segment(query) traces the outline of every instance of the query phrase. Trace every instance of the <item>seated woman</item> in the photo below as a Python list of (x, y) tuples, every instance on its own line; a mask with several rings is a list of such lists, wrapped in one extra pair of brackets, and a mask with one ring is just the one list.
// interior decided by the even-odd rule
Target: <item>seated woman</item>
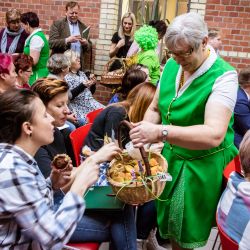
[(240, 145), (239, 152), (240, 159), (243, 176), (236, 172), (233, 172), (230, 176), (228, 180), (227, 187), (222, 195), (218, 205), (217, 212), (217, 222), (224, 232), (239, 245), (239, 249), (249, 250), (250, 234), (250, 215), (249, 211), (250, 191), (250, 130), (245, 135)]
[[(49, 59), (47, 65), (49, 72), (49, 73), (48, 77), (56, 79), (65, 80), (65, 76), (69, 73), (70, 62), (67, 57), (63, 54), (53, 54)], [(85, 120), (78, 117), (77, 117), (75, 113), (71, 112), (68, 113), (67, 120), (68, 120), (67, 125), (69, 125), (69, 130), (72, 131), (77, 127), (85, 124)], [(83, 91), (83, 84), (79, 84), (78, 86), (68, 91), (69, 95), (69, 99), (73, 99)]]
[(104, 145), (104, 135), (112, 138), (114, 133), (114, 138), (117, 139), (117, 131), (119, 123), (123, 120), (128, 120), (131, 122), (138, 122), (142, 120), (145, 112), (153, 99), (156, 88), (150, 82), (145, 82), (138, 85), (132, 89), (128, 95), (126, 100), (108, 106), (96, 117), (88, 135), (84, 141), (84, 145), (87, 145), (92, 151), (96, 151)]
[(0, 93), (2, 93), (9, 89), (15, 88), (16, 86), (16, 81), (17, 75), (15, 71), (15, 67), (13, 63), (12, 56), (8, 54), (4, 54), (0, 53)]
[[(82, 218), (70, 240), (71, 242), (92, 241), (102, 242), (111, 240), (111, 242), (115, 249), (128, 249), (126, 250), (136, 249), (136, 236), (133, 211), (131, 206), (125, 206), (124, 210), (119, 211), (115, 213), (113, 212), (90, 212)], [(46, 107), (46, 112), (53, 117), (53, 125), (55, 126), (54, 135), (54, 141), (48, 145), (40, 147), (35, 156), (39, 167), (45, 177), (49, 176), (51, 172), (51, 162), (56, 154), (61, 153), (66, 153), (67, 151), (62, 135), (56, 127), (63, 126), (66, 120), (69, 110), (67, 105), (68, 101), (68, 90), (69, 88), (66, 82), (61, 80), (48, 78), (46, 79), (41, 79), (36, 82), (32, 88), (40, 97)], [(57, 194), (55, 198), (56, 206), (62, 202), (62, 198), (60, 194)]]
[(47, 113), (46, 108), (43, 103), (34, 92), (24, 89), (7, 90), (4, 94), (0, 94), (0, 159), (0, 180), (0, 226), (1, 230), (0, 239), (0, 249), (62, 249), (64, 244), (68, 242), (76, 227), (77, 222), (81, 220), (85, 208), (85, 204), (82, 198), (85, 192), (96, 180), (98, 176), (99, 169), (98, 165), (100, 158), (108, 160), (112, 159), (120, 150), (115, 146), (111, 144), (109, 149), (99, 153), (82, 164), (78, 169), (77, 176), (72, 180), (72, 184), (62, 200), (61, 204), (56, 212), (53, 211), (53, 190), (58, 190), (69, 182), (69, 176), (71, 175), (72, 165), (70, 164), (62, 171), (58, 171), (54, 166), (49, 177), (46, 180), (41, 173), (35, 160), (34, 155), (40, 146), (51, 143), (54, 139), (54, 127), (51, 123), (55, 120)]
[(87, 124), (86, 115), (87, 114), (97, 109), (104, 108), (104, 105), (95, 100), (92, 94), (94, 94), (95, 90), (96, 78), (92, 73), (89, 80), (87, 76), (86, 76), (84, 72), (79, 69), (81, 69), (80, 56), (76, 52), (72, 50), (67, 50), (64, 54), (70, 62), (70, 67), (69, 72), (64, 78), (68, 84), (71, 91), (79, 86), (83, 87), (82, 88), (82, 92), (78, 94), (80, 95), (74, 96), (72, 94), (69, 105), (70, 110), (76, 115), (78, 119), (83, 119)]
[(17, 78), (16, 85), (18, 88), (23, 88), (30, 89), (30, 85), (28, 84), (29, 80), (30, 77), (32, 73), (33, 59), (32, 57), (24, 54), (19, 54), (14, 60), (15, 70), (17, 74)]
[(238, 149), (240, 144), (240, 143), (243, 138), (244, 134), (250, 129), (250, 80), (250, 67), (244, 69), (242, 69), (239, 74), (238, 76), (239, 84), (240, 85), (238, 90), (236, 104), (234, 110), (234, 123), (233, 127), (235, 132), (234, 143)]
[(32, 75), (30, 76), (29, 83), (31, 86), (38, 78), (45, 77), (48, 75), (47, 62), (49, 58), (49, 46), (48, 41), (46, 37), (41, 28), (39, 28), (39, 19), (36, 13), (32, 12), (26, 12), (21, 15), (21, 21), (24, 27), (25, 31), (29, 34), (30, 34), (28, 38), (26, 39), (24, 49), (24, 54), (30, 55), (33, 59)]

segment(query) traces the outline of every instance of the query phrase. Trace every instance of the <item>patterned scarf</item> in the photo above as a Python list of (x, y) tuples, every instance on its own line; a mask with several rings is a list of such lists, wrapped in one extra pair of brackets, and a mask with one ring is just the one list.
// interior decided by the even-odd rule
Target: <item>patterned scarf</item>
[[(16, 52), (15, 51), (17, 47), (18, 42), (22, 32), (23, 32), (24, 29), (22, 28), (20, 28), (18, 32), (15, 32), (9, 31), (7, 27), (6, 27), (3, 33), (1, 43), (1, 52), (3, 53), (7, 53), (11, 54)], [(11, 36), (15, 37), (12, 42), (9, 48), (9, 49), (8, 53), (6, 50), (7, 44), (7, 34)]]

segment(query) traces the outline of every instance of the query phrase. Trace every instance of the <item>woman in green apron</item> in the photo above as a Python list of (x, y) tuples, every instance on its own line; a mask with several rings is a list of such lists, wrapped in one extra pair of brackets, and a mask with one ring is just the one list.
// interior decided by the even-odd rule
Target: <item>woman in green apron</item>
[(213, 48), (207, 45), (208, 37), (207, 27), (201, 16), (196, 13), (187, 13), (175, 18), (166, 33), (166, 44), (172, 57), (166, 64), (154, 99), (146, 113), (143, 122), (134, 124), (135, 128), (131, 130), (130, 135), (135, 146), (139, 147), (146, 143), (161, 141), (165, 143), (162, 153), (167, 160), (169, 165), (168, 171), (173, 177), (172, 181), (167, 183), (162, 195), (157, 201), (158, 221), (161, 237), (171, 239), (172, 249), (192, 249), (206, 245), (211, 229), (215, 222), (215, 216), (216, 208), (221, 192), (223, 169), (235, 156), (238, 152), (233, 143), (234, 135), (232, 127), (233, 121), (232, 114), (236, 99), (238, 84), (236, 70), (216, 54)]
[(47, 77), (47, 76), (49, 72), (47, 68), (47, 62), (49, 58), (49, 46), (48, 41), (45, 35), (39, 26), (39, 19), (36, 13), (32, 12), (27, 12), (21, 15), (21, 22), (22, 22), (26, 31), (26, 32), (30, 34), (28, 38), (26, 39), (24, 49), (24, 54), (29, 55), (33, 58), (34, 63), (32, 69), (32, 75), (30, 76), (29, 83), (31, 87), (33, 84), (38, 78)]

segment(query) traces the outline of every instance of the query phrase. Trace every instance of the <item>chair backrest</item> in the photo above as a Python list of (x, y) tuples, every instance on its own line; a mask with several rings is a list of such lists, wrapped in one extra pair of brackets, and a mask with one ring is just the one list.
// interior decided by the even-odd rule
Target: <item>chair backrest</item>
[(240, 165), (239, 156), (237, 155), (232, 161), (228, 163), (228, 164), (225, 168), (223, 172), (224, 181), (222, 182), (224, 182), (224, 186), (226, 186), (228, 179), (230, 175), (233, 171), (235, 171), (239, 173), (241, 173), (241, 169)]
[(83, 242), (85, 243), (68, 243), (67, 245), (68, 247), (72, 247), (72, 249), (87, 250), (98, 250), (100, 245), (99, 243), (91, 242), (87, 242), (89, 243)]
[(86, 116), (88, 123), (93, 123), (96, 117), (103, 109), (104, 108), (100, 108), (100, 109), (95, 110), (88, 113)]
[(84, 141), (92, 125), (92, 123), (89, 123), (85, 125), (78, 128), (70, 133), (69, 137), (70, 137), (71, 142), (73, 150), (76, 163), (76, 166), (79, 166), (80, 164), (80, 152)]
[(221, 228), (218, 224), (217, 224), (220, 237), (221, 241), (222, 250), (238, 250), (239, 247), (237, 243), (228, 236)]

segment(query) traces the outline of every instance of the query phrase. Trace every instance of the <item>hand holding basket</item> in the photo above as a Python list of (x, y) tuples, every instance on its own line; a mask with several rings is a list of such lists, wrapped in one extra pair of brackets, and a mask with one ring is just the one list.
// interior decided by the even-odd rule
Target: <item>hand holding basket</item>
[[(155, 162), (161, 170), (160, 172), (164, 175), (167, 171), (167, 162), (161, 154), (152, 152), (146, 152), (144, 148), (140, 148), (140, 152), (145, 166), (145, 171), (143, 168), (139, 175), (136, 169), (137, 166), (141, 167), (139, 162), (133, 159), (126, 153), (123, 154), (121, 159), (115, 159), (111, 161), (110, 166), (107, 172), (107, 177), (110, 184), (112, 188), (118, 199), (119, 199), (126, 203), (134, 205), (137, 204), (142, 204), (151, 200), (153, 200), (159, 197), (164, 189), (166, 180), (161, 180), (159, 176), (155, 170), (157, 167), (156, 165), (152, 167), (152, 163)], [(123, 168), (126, 171), (131, 170), (131, 174), (135, 176), (133, 179), (122, 181), (118, 181), (114, 177), (115, 174), (114, 171), (121, 171), (121, 175), (126, 177), (127, 173), (123, 173)], [(120, 148), (122, 148), (121, 135), (122, 127), (132, 128), (132, 125), (126, 121), (122, 121), (119, 126), (118, 131), (118, 141)], [(133, 167), (131, 165), (137, 162), (139, 163)]]

